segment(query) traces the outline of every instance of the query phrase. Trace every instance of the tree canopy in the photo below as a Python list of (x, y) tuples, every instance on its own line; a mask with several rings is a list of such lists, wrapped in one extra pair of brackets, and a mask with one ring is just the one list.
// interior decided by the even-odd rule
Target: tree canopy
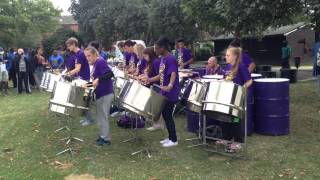
[(52, 32), (56, 30), (59, 24), (60, 10), (55, 8), (50, 0), (1, 0), (0, 5), (0, 44), (1, 44), (7, 47), (11, 46), (20, 47), (34, 47), (39, 44), (43, 37)]

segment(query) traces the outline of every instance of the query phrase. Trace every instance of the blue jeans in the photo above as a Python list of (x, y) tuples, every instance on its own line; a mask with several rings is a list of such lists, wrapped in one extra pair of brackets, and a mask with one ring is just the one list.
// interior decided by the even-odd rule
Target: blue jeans
[(34, 76), (37, 87), (40, 87), (40, 85), (42, 78), (44, 70), (44, 67), (40, 67), (42, 66), (38, 67), (35, 69)]

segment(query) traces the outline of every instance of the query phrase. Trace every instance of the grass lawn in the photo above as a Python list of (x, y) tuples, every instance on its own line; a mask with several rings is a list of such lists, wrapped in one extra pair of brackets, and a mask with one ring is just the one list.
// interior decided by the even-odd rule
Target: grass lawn
[(18, 95), (12, 92), (6, 97), (0, 96), (0, 179), (63, 179), (70, 175), (91, 175), (91, 177), (111, 179), (214, 179), (220, 180), (227, 179), (267, 179), (320, 179), (320, 116), (319, 112), (320, 108), (319, 97), (315, 88), (315, 82), (305, 82), (291, 85), (291, 120), (290, 135), (274, 137), (255, 134), (248, 138), (248, 160), (235, 160), (205, 151), (200, 148), (190, 149), (186, 147), (191, 143), (183, 140), (195, 136), (185, 131), (186, 120), (184, 116), (176, 117), (179, 142), (179, 146), (168, 149), (161, 148), (158, 141), (167, 135), (165, 131), (151, 132), (140, 130), (139, 135), (146, 141), (151, 143), (154, 150), (150, 159), (143, 154), (131, 157), (130, 153), (142, 147), (140, 143), (122, 143), (122, 140), (129, 138), (129, 130), (117, 128), (115, 119), (112, 119), (112, 145), (107, 147), (96, 147), (94, 141), (97, 136), (97, 126), (81, 127), (78, 119), (74, 121), (77, 136), (82, 138), (86, 141), (76, 146), (79, 153), (72, 158), (67, 153), (56, 158), (55, 154), (65, 146), (58, 140), (66, 135), (65, 130), (54, 134), (54, 130), (63, 124), (55, 118), (48, 118), (47, 106), (49, 97), (48, 93), (38, 93)]

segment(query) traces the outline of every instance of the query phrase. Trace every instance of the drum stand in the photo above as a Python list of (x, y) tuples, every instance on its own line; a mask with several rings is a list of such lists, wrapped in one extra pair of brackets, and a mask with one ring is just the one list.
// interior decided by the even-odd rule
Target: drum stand
[[(135, 122), (131, 127), (132, 137), (128, 139), (123, 141), (123, 143), (130, 142), (134, 142), (141, 141), (142, 143), (142, 138), (138, 137), (138, 119), (139, 115), (135, 114), (134, 119), (135, 117)], [(145, 152), (147, 154), (148, 158), (151, 158), (152, 157), (150, 151), (151, 153), (149, 145), (145, 145), (145, 147), (137, 151), (131, 153), (132, 156)]]
[[(228, 141), (223, 139), (217, 138), (213, 138), (206, 135), (206, 116), (204, 116), (203, 121), (203, 127), (202, 131), (203, 135), (203, 146), (204, 144), (206, 148), (205, 150), (207, 151), (216, 153), (234, 158), (242, 158), (246, 159), (247, 155), (247, 94), (245, 89), (243, 96), (244, 96), (243, 109), (236, 107), (233, 108), (237, 109), (241, 111), (241, 116), (244, 121), (244, 142), (238, 144), (241, 144), (241, 149), (243, 149), (244, 154), (242, 155), (237, 155), (237, 153), (232, 153), (222, 152), (222, 151), (218, 149), (217, 144), (214, 149), (209, 149), (209, 144), (207, 143), (207, 139), (210, 139), (218, 141), (223, 141), (229, 143), (234, 143), (234, 141)], [(216, 102), (209, 102), (215, 104), (228, 106), (230, 107), (233, 105), (224, 104)]]
[(77, 137), (73, 136), (72, 125), (72, 118), (73, 118), (71, 114), (73, 114), (76, 109), (76, 107), (72, 105), (57, 103), (59, 102), (50, 101), (49, 104), (49, 112), (52, 105), (58, 105), (56, 106), (67, 108), (65, 109), (70, 110), (70, 113), (64, 113), (66, 114), (61, 113), (59, 114), (63, 114), (66, 117), (65, 122), (65, 126), (55, 130), (55, 134), (56, 133), (62, 130), (66, 129), (69, 133), (68, 137), (61, 139), (61, 141), (65, 141), (66, 142), (65, 145), (67, 148), (57, 153), (56, 156), (58, 156), (67, 152), (69, 152), (72, 157), (75, 152), (75, 151), (73, 147), (71, 147), (71, 142), (77, 141), (81, 142), (85, 141)]
[[(198, 133), (198, 137), (195, 138), (185, 139), (187, 141), (199, 140), (200, 141), (203, 139), (201, 133), (201, 132), (203, 128), (201, 128), (201, 121), (203, 121), (203, 118), (201, 113), (199, 113), (198, 123), (199, 123)], [(186, 146), (189, 148), (191, 148), (206, 145), (202, 142), (204, 141), (201, 142), (203, 143), (197, 144)]]

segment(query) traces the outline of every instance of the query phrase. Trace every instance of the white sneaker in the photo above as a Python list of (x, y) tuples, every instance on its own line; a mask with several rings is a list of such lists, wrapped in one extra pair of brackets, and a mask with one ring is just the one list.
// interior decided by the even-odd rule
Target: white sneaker
[(160, 144), (165, 144), (170, 141), (167, 137), (166, 139), (165, 139), (161, 141), (160, 140)]
[(163, 147), (171, 147), (179, 145), (178, 144), (178, 140), (177, 142), (173, 142), (170, 140), (166, 143), (162, 144)]
[(80, 122), (81, 125), (83, 123), (88, 120), (86, 119), (81, 119)]
[(149, 131), (153, 131), (161, 129), (161, 125), (157, 124), (153, 124), (153, 126), (146, 129)]
[(80, 125), (84, 126), (88, 126), (94, 124), (94, 121), (91, 121), (87, 120), (85, 121)]
[(110, 116), (110, 117), (114, 118), (118, 116), (120, 113), (118, 110), (117, 112), (113, 112)]

